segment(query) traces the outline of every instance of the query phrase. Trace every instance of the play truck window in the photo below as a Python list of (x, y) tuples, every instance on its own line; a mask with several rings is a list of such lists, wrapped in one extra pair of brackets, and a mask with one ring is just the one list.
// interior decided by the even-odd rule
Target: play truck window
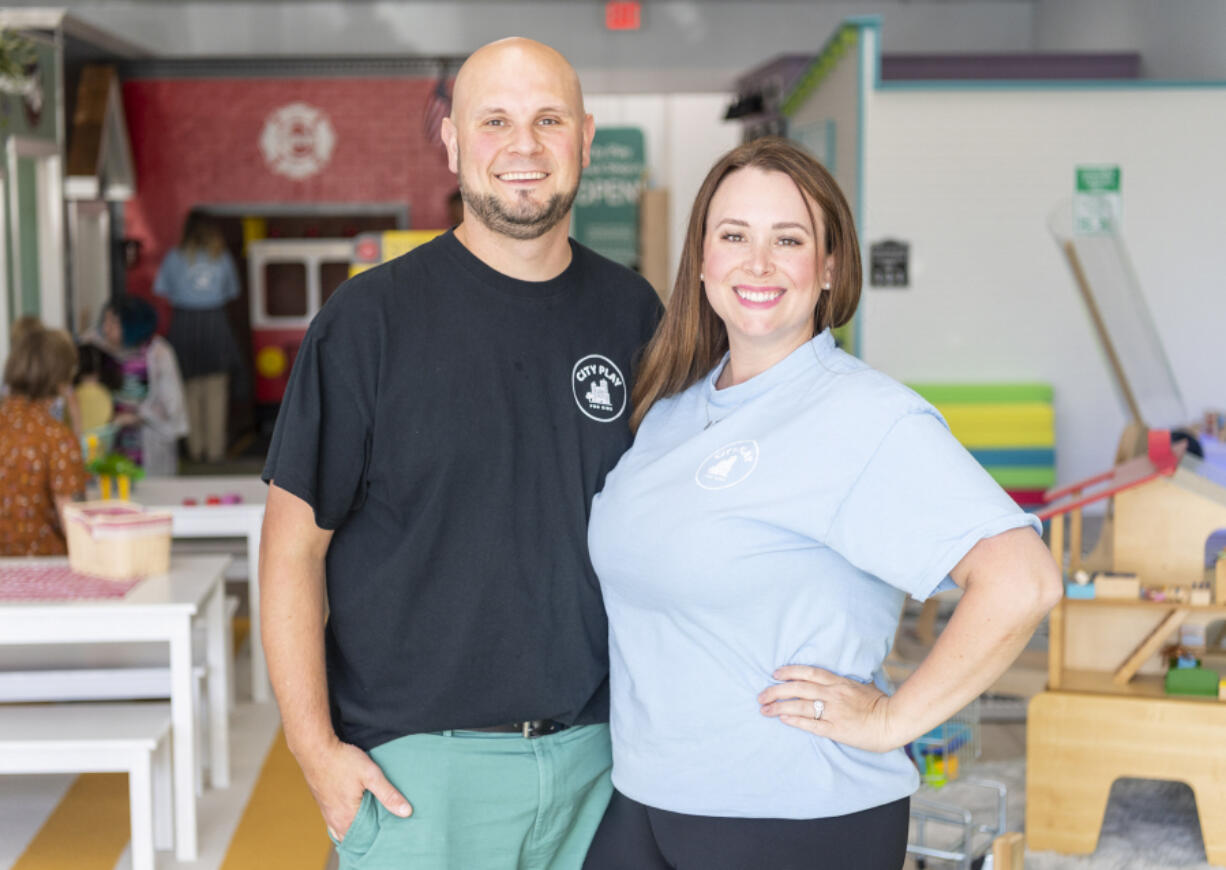
[(267, 315), (273, 317), (305, 317), (308, 312), (307, 266), (303, 263), (269, 262), (264, 265), (264, 284)]

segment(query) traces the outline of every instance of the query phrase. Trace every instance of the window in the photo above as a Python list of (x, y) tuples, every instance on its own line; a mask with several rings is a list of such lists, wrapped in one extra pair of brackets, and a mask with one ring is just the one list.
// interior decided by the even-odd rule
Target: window
[(308, 312), (307, 272), (305, 263), (279, 262), (269, 262), (264, 264), (264, 277), (266, 314), (271, 317), (306, 317)]
[(320, 303), (322, 307), (341, 283), (346, 280), (349, 274), (350, 265), (348, 261), (325, 261), (320, 263)]

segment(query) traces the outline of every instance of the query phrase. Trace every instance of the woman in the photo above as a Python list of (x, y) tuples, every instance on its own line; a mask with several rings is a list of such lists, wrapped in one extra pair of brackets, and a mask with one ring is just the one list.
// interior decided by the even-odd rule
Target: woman
[(193, 209), (185, 219), (180, 243), (164, 257), (155, 280), (154, 293), (169, 300), (174, 309), (168, 337), (177, 354), (185, 384), (189, 416), (188, 453), (193, 461), (220, 461), (225, 454), (229, 397), (229, 374), (241, 365), (237, 345), (227, 319), (225, 305), (239, 295), (237, 272), (219, 229), (207, 216)]
[(26, 330), (14, 341), (3, 375), (7, 393), (0, 405), (0, 556), (63, 555), (67, 550), (61, 519), (64, 504), (84, 492), (87, 478), (78, 440), (69, 427), (51, 414), (51, 406), (71, 383), (76, 363), (76, 349), (67, 333), (38, 327)]
[(110, 302), (104, 310), (101, 331), (105, 350), (118, 361), (122, 375), (122, 385), (113, 395), (115, 413), (112, 422), (117, 429), (112, 449), (135, 461), (150, 475), (174, 475), (177, 470), (177, 441), (188, 432), (188, 419), (184, 399), (184, 391), (174, 351), (167, 341), (155, 333), (157, 315), (152, 305), (144, 299), (128, 296)]
[[(587, 868), (843, 868), (895, 870), (904, 862), (909, 798), (919, 776), (901, 748), (972, 701), (1010, 664), (1062, 590), (1034, 519), (1022, 513), (952, 437), (934, 409), (910, 391), (836, 348), (829, 330), (851, 319), (860, 293), (861, 261), (850, 209), (833, 179), (816, 161), (787, 141), (764, 138), (739, 147), (720, 160), (707, 176), (693, 209), (674, 295), (642, 362), (634, 390), (636, 441), (608, 477), (592, 508), (588, 540), (609, 615), (614, 796), (588, 857)], [(965, 591), (949, 624), (925, 661), (891, 697), (882, 670), (905, 596), (929, 596), (948, 577)]]

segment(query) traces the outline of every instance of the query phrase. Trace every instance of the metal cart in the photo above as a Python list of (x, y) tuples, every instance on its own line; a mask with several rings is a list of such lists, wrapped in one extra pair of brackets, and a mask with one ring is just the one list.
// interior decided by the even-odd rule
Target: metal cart
[[(907, 849), (922, 869), (931, 861), (949, 862), (961, 870), (990, 870), (992, 843), (1007, 830), (1006, 808), (1007, 788), (1003, 783), (967, 775), (968, 766), (980, 755), (980, 705), (977, 699), (946, 722), (919, 738), (907, 747), (908, 753), (919, 769), (922, 785), (911, 801), (912, 830)], [(961, 787), (985, 791), (995, 798), (995, 811), (989, 819), (943, 797), (943, 789), (955, 782)]]

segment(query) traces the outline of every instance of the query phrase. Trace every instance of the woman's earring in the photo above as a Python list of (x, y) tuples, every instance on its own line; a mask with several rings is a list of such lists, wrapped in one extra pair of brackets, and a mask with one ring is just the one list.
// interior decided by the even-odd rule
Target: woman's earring
[(701, 271), (699, 276), (700, 282), (705, 282), (705, 277), (704, 275)]

